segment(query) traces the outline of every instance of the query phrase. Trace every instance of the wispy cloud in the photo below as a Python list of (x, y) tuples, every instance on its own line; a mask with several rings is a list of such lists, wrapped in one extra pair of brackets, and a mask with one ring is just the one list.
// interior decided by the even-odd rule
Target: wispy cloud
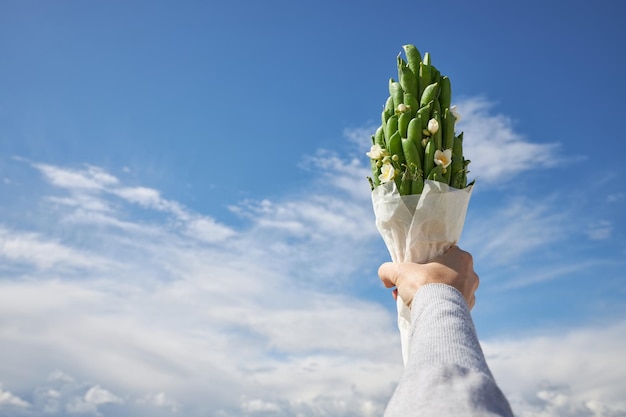
[(626, 348), (626, 322), (618, 321), (613, 323), (593, 326), (565, 332), (551, 331), (550, 335), (530, 336), (515, 340), (496, 340), (483, 343), (483, 347), (490, 365), (498, 381), (511, 399), (516, 413), (519, 417), (552, 416), (580, 417), (587, 416), (599, 417), (604, 416), (616, 417), (626, 415), (626, 402), (623, 395), (623, 382), (626, 378), (626, 367), (623, 363), (623, 353)]
[[(239, 415), (243, 411), (266, 411), (279, 404), (282, 413), (320, 411), (350, 415), (351, 410), (370, 410), (365, 415), (380, 415), (400, 368), (393, 314), (377, 304), (325, 288), (325, 284), (362, 266), (375, 230), (361, 227), (371, 221), (369, 207), (338, 196), (337, 188), (318, 190), (291, 200), (247, 202), (233, 209), (250, 222), (246, 230), (237, 231), (162, 197), (158, 190), (128, 186), (111, 174), (94, 167), (76, 170), (33, 164), (59, 192), (40, 198), (41, 208), (63, 225), (65, 240), (59, 244), (54, 230), (33, 234), (3, 228), (4, 255), (9, 266), (27, 262), (45, 268), (34, 281), (18, 278), (33, 274), (29, 269), (0, 283), (0, 314), (15, 326), (0, 328), (3, 345), (2, 380), (12, 384), (6, 391), (18, 399), (24, 393), (12, 387), (29, 387), (25, 392), (37, 392), (37, 397), (23, 396), (35, 408), (59, 414), (76, 413), (135, 415), (158, 409), (158, 413), (184, 412), (188, 415), (207, 415), (204, 411), (209, 403), (211, 415)], [(64, 264), (83, 267), (81, 280), (65, 280)], [(132, 214), (135, 206), (148, 211), (150, 220)], [(11, 249), (18, 236), (25, 243), (22, 251)], [(46, 376), (51, 367), (59, 369), (61, 378)], [(31, 372), (23, 373), (26, 360)], [(367, 377), (375, 372), (376, 381)]]
[[(375, 275), (378, 264), (387, 258), (373, 222), (365, 158), (322, 150), (305, 160), (303, 166), (316, 174), (304, 193), (245, 200), (230, 208), (242, 221), (238, 228), (167, 198), (167, 192), (130, 183), (102, 168), (86, 165), (77, 169), (22, 161), (36, 169), (53, 189), (27, 204), (47, 221), (0, 226), (0, 318), (0, 356), (0, 412), (10, 408), (15, 416), (34, 414), (64, 415), (73, 412), (116, 416), (169, 415), (232, 417), (241, 415), (380, 416), (402, 369), (393, 303), (383, 306), (374, 297), (357, 295), (377, 290), (386, 297)], [(587, 409), (617, 411), (622, 403), (612, 392), (608, 382), (618, 385), (626, 379), (622, 372), (607, 370), (597, 392), (576, 382), (565, 391), (558, 389), (569, 380), (565, 362), (553, 369), (546, 366), (558, 346), (574, 346), (567, 363), (576, 363), (575, 354), (590, 348), (588, 337), (613, 337), (618, 327), (595, 334), (593, 329), (581, 329), (583, 342), (573, 333), (541, 338), (489, 342), (485, 348), (508, 394), (512, 395), (522, 416), (548, 416), (564, 394)], [(482, 266), (507, 265), (569, 238), (573, 212), (556, 208), (560, 197), (546, 195), (540, 201), (523, 195), (511, 195), (492, 206), (477, 200), (480, 213), (469, 217), (464, 239)], [(491, 124), (504, 147), (527, 142), (504, 117), (490, 115), (485, 104), (466, 111), (488, 121), (493, 116), (501, 122)], [(507, 159), (488, 161), (500, 167), (480, 176), (496, 181), (499, 174), (529, 169), (529, 165), (506, 166)], [(557, 263), (522, 285), (538, 284), (564, 273), (569, 266)], [(522, 377), (532, 365), (553, 385), (542, 385), (537, 375)], [(618, 336), (615, 347), (597, 348), (611, 357), (625, 344)], [(352, 131), (353, 144), (368, 139), (366, 129)], [(594, 267), (589, 259), (580, 258), (575, 267)], [(11, 185), (11, 192), (18, 193), (20, 185)], [(548, 153), (553, 148), (529, 148)], [(532, 360), (524, 360), (531, 346)], [(585, 374), (592, 378), (592, 365)]]
[(477, 176), (482, 181), (489, 183), (505, 183), (519, 173), (533, 169), (551, 167), (563, 162), (558, 153), (560, 145), (558, 142), (551, 143), (531, 141), (522, 134), (515, 131), (511, 118), (505, 115), (492, 113), (493, 103), (483, 98), (471, 98), (460, 101), (458, 105), (462, 118), (457, 127), (457, 131), (464, 131), (464, 152), (471, 160), (470, 168), (473, 176)]
[(489, 204), (478, 212), (470, 212), (464, 233), (464, 240), (473, 250), (475, 257), (482, 261), (504, 264), (516, 259), (521, 259), (524, 254), (546, 247), (565, 238), (568, 233), (571, 216), (566, 210), (561, 209), (563, 203), (555, 196), (547, 196), (541, 201), (531, 200), (527, 198), (513, 195), (507, 199), (500, 200), (497, 205)]

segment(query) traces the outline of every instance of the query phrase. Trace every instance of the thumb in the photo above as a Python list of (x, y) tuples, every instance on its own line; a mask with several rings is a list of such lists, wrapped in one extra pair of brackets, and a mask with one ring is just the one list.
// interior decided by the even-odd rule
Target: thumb
[(392, 262), (386, 262), (379, 267), (378, 274), (381, 280), (387, 289), (396, 286), (397, 278), (397, 265)]

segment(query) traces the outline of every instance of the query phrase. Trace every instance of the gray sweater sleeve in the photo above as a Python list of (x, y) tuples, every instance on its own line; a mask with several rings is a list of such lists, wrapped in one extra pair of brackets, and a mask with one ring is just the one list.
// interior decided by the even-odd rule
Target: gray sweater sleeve
[(500, 416), (512, 417), (513, 413), (508, 402), (497, 385), (487, 365), (475, 331), (468, 307), (461, 293), (453, 287), (443, 284), (430, 284), (419, 288), (412, 303), (412, 326), (408, 360), (405, 370), (385, 412), (385, 417), (393, 417)]

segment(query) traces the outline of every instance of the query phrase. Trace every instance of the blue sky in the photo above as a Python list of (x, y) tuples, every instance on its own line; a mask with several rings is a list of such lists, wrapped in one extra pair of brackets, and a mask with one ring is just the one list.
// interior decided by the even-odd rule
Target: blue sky
[(452, 82), (454, 100), (464, 118), (456, 127), (465, 133), (466, 154), (477, 179), (460, 245), (473, 254), (481, 282), (473, 315), (489, 364), (519, 417), (625, 416), (626, 278), (624, 155), (622, 114), (626, 83), (622, 77), (625, 6), (616, 1), (580, 2), (416, 2), (403, 6), (370, 1), (318, 2), (151, 2), (7, 1), (0, 3), (0, 380), (0, 415), (15, 416), (380, 416), (402, 369), (394, 302), (375, 276), (378, 266), (390, 258), (375, 228), (367, 180), (369, 140), (388, 94), (387, 79), (396, 76), (395, 58), (404, 43), (415, 43)]

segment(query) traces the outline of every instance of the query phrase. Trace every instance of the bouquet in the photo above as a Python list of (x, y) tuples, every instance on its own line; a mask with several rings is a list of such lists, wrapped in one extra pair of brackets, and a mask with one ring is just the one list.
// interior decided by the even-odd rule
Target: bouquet
[[(463, 133), (455, 135), (455, 124), (460, 118), (455, 106), (451, 106), (451, 84), (448, 77), (443, 75), (431, 64), (430, 55), (426, 52), (423, 57), (414, 45), (403, 45), (406, 61), (399, 54), (397, 59), (398, 81), (391, 78), (389, 82), (389, 95), (381, 115), (382, 123), (372, 137), (372, 146), (367, 155), (371, 159), (372, 177), (368, 177), (372, 190), (372, 200), (378, 229), (394, 262), (411, 262), (426, 263), (441, 254), (459, 241), (474, 182), (467, 184), (468, 161), (463, 154)], [(410, 310), (399, 296), (397, 302), (399, 324), (404, 363), (407, 359), (411, 317)]]

